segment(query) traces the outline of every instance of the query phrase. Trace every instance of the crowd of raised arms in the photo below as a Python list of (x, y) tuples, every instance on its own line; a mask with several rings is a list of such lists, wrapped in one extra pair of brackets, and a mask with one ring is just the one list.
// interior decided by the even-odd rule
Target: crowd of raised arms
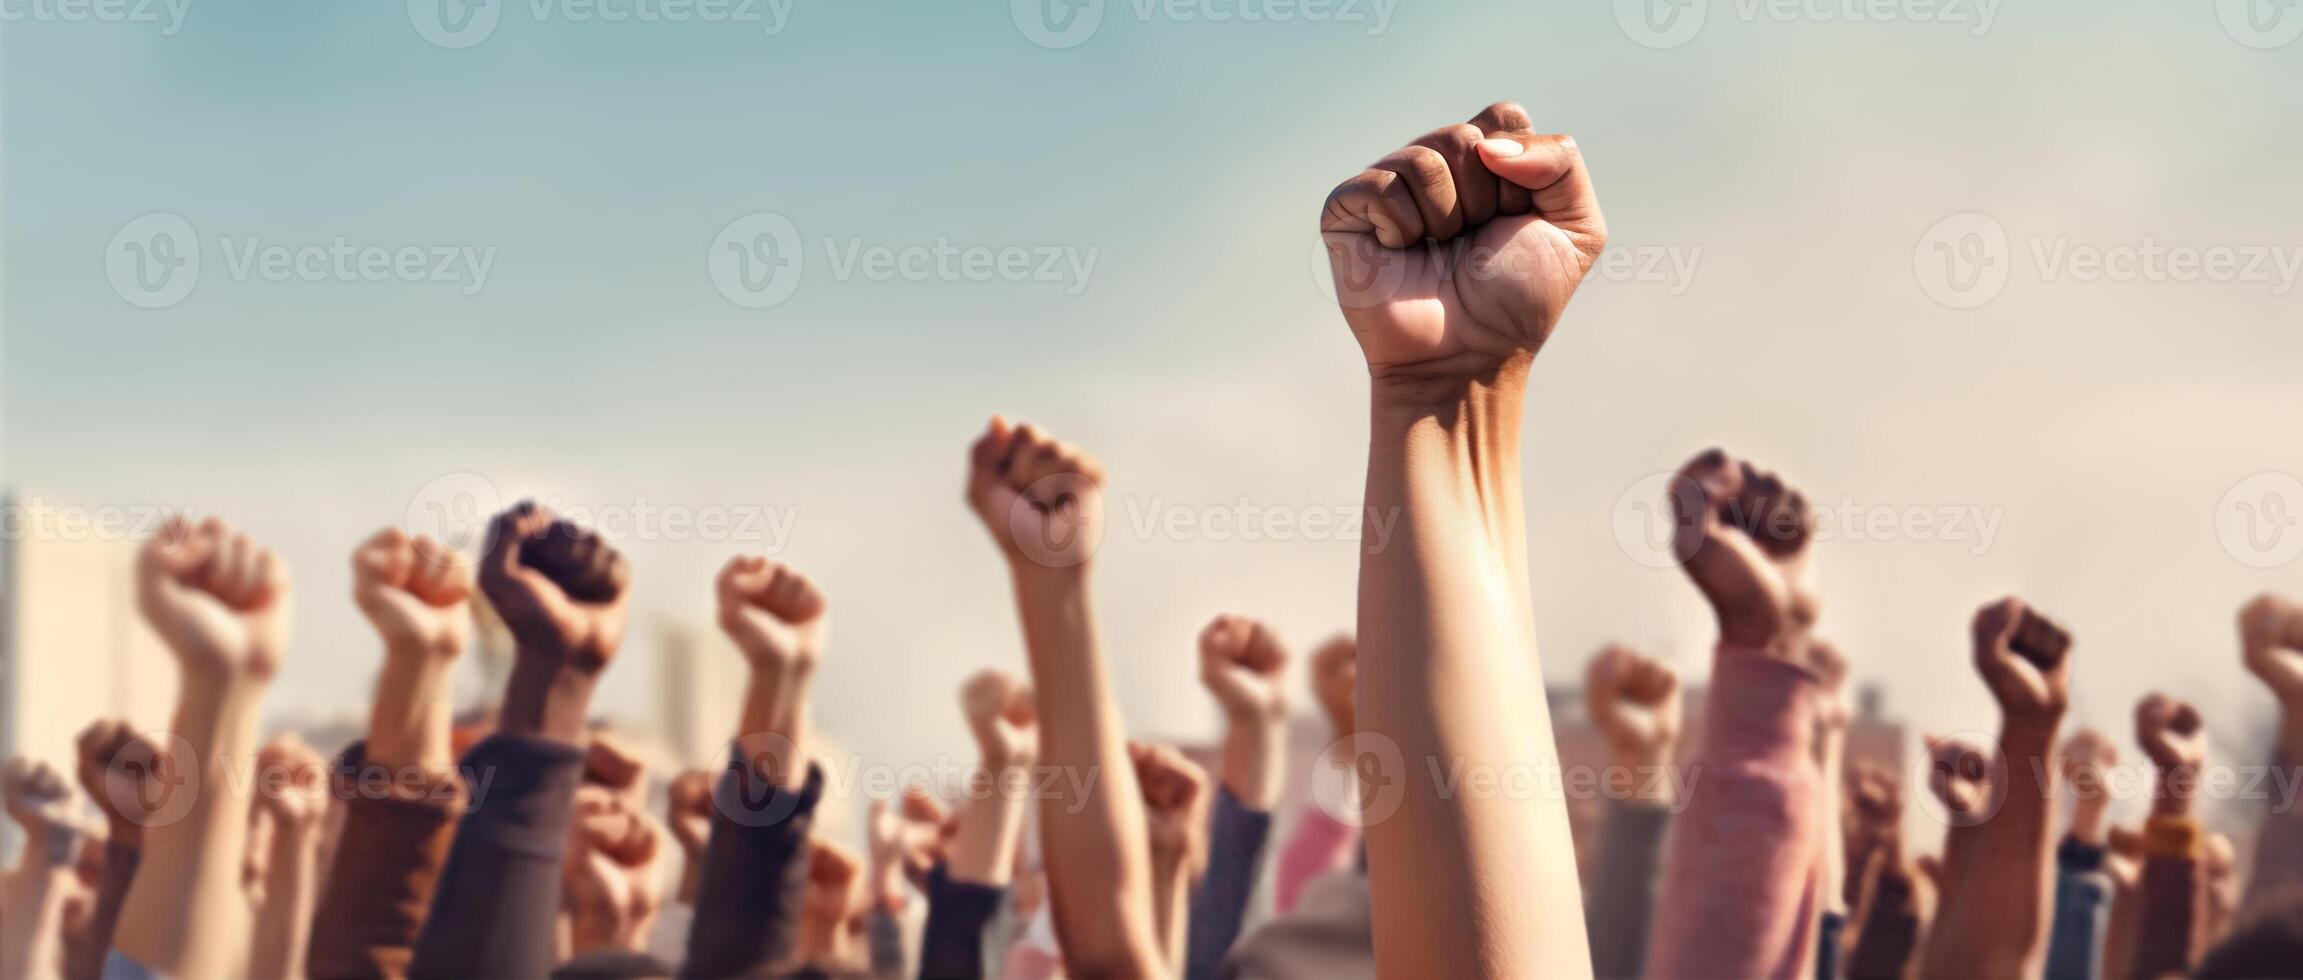
[[(760, 557), (733, 557), (715, 581), (719, 624), (749, 669), (725, 768), (670, 776), (668, 813), (652, 814), (645, 763), (591, 717), (626, 634), (628, 565), (594, 533), (530, 504), (499, 514), (477, 561), (392, 528), (354, 551), (354, 598), (384, 647), (365, 736), (328, 761), (290, 735), (259, 745), (261, 703), (289, 642), (291, 579), (275, 553), (220, 520), (172, 524), (143, 547), (135, 574), (141, 613), (180, 664), (179, 701), (164, 733), (98, 719), (79, 736), (76, 781), (38, 762), (9, 762), (5, 806), (27, 837), (0, 906), (0, 977), (634, 977), (1743, 978), (2254, 977), (2303, 975), (2303, 813), (2274, 795), (2247, 849), (2201, 825), (2208, 719), (2184, 701), (2154, 693), (2135, 708), (2133, 738), (2152, 768), (2147, 822), (2112, 825), (2114, 738), (2061, 725), (2080, 652), (2065, 629), (2016, 597), (1987, 602), (1973, 617), (1971, 664), (2001, 710), (1997, 740), (1929, 739), (1929, 788), (1943, 822), (1906, 821), (1903, 776), (1845, 762), (1847, 661), (1821, 638), (1804, 497), (1771, 472), (1714, 449), (1686, 463), (1670, 493), (1679, 565), (1715, 613), (1718, 631), (1698, 729), (1682, 733), (1679, 677), (1665, 663), (1616, 647), (1590, 661), (1585, 695), (1616, 772), (1686, 771), (1609, 799), (1583, 870), (1560, 794), (1452, 790), (1427, 775), (1463, 761), (1499, 773), (1557, 766), (1529, 600), (1519, 438), (1527, 370), (1607, 236), (1593, 187), (1572, 139), (1536, 134), (1520, 107), (1501, 104), (1415, 140), (1334, 189), (1321, 213), (1343, 311), (1372, 379), (1366, 507), (1400, 518), (1392, 541), (1361, 556), (1356, 628), (1308, 657), (1312, 693), (1340, 741), (1379, 736), (1386, 749), (1350, 766), (1395, 796), (1360, 825), (1310, 806), (1281, 833), (1274, 820), (1290, 777), (1288, 644), (1253, 618), (1219, 615), (1201, 632), (1196, 665), (1227, 726), (1212, 774), (1171, 746), (1131, 742), (1099, 639), (1092, 584), (1105, 475), (1084, 449), (996, 416), (965, 454), (965, 500), (995, 541), (1011, 581), (1031, 676), (977, 673), (958, 694), (982, 760), (955, 800), (915, 788), (871, 803), (862, 855), (836, 844), (817, 819), (833, 760), (810, 728), (810, 692), (836, 602), (798, 569)], [(2289, 787), (2303, 763), (2303, 607), (2267, 595), (2239, 611), (2238, 657), (2280, 706), (2274, 745), (2248, 747)], [(483, 603), (517, 648), (500, 702), (472, 726), (452, 718), (449, 677)], [(651, 956), (658, 917), (675, 902), (691, 909), (681, 956)], [(74, 827), (76, 782), (109, 826)], [(1946, 827), (1940, 846), (1905, 840), (1906, 824)], [(1249, 909), (1269, 878), (1268, 913)]]

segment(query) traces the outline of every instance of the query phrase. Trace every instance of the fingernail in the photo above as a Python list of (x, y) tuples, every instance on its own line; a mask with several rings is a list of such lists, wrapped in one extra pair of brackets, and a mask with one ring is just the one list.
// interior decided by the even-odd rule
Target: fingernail
[(1488, 139), (1482, 141), (1479, 145), (1482, 150), (1489, 155), (1502, 158), (1510, 158), (1520, 156), (1526, 148), (1517, 141), (1502, 139)]

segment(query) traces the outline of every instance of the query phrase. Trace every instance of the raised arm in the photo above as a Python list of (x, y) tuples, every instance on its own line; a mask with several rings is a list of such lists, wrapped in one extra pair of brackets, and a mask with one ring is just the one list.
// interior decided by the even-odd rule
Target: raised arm
[(583, 776), (587, 741), (586, 719), (595, 687), (623, 640), (630, 570), (623, 557), (593, 533), (556, 519), (548, 510), (524, 502), (496, 518), (479, 570), (479, 588), (512, 635), (517, 652), (502, 702), (498, 731), (472, 748), (463, 761), (467, 771), (489, 774), (493, 781), (458, 826), (415, 947), (409, 974), (416, 977), (542, 976), (556, 963), (556, 931), (575, 794)]
[[(1301, 807), (1297, 824), (1280, 851), (1275, 876), (1274, 911), (1283, 916), (1294, 910), (1307, 884), (1318, 876), (1351, 864), (1361, 839), (1359, 829), (1336, 818), (1319, 805)], [(1327, 752), (1349, 752), (1349, 740), (1355, 730), (1356, 642), (1349, 634), (1334, 638), (1321, 646), (1311, 658), (1309, 684), (1316, 700), (1331, 726), (1332, 740)]]
[(318, 889), (321, 827), (328, 803), (325, 761), (296, 735), (284, 734), (267, 743), (257, 756), (257, 803), (270, 817), (269, 859), (265, 864), (264, 899), (257, 912), (248, 972), (256, 980), (303, 977)]
[(176, 792), (192, 792), (179, 819), (156, 821), (145, 829), (143, 859), (125, 900), (115, 938), (114, 952), (159, 975), (190, 980), (227, 975), (242, 967), (252, 922), (241, 880), (250, 802), (244, 793), (254, 761), (261, 701), (286, 649), (290, 601), (287, 569), (276, 554), (212, 517), (193, 529), (174, 519), (139, 554), (139, 604), (144, 617), (175, 655), (180, 669), (179, 695), (162, 767), (175, 771)]
[(1371, 428), (1365, 506), (1378, 519), (1399, 521), (1394, 538), (1362, 551), (1359, 582), (1358, 721), (1363, 733), (1397, 747), (1401, 771), (1373, 774), (1398, 789), (1396, 812), (1367, 829), (1378, 969), (1383, 976), (1573, 977), (1590, 970), (1565, 803), (1552, 794), (1470, 794), (1443, 791), (1430, 772), (1532, 773), (1556, 758), (1531, 619), (1521, 479), (1521, 432), (1527, 371), (1607, 237), (1587, 170), (1572, 138), (1535, 134), (1526, 111), (1508, 102), (1419, 138), (1333, 189), (1320, 218), (1340, 307), (1364, 354), (1371, 379)]
[(1039, 706), (1042, 764), (1075, 778), (1059, 779), (1039, 803), (1040, 833), (1050, 879), (1053, 917), (1069, 972), (1083, 976), (1152, 977), (1166, 971), (1155, 926), (1149, 852), (1141, 798), (1092, 613), (1089, 569), (1104, 521), (1101, 467), (1077, 447), (1056, 440), (1031, 425), (1012, 426), (996, 417), (971, 449), (965, 497), (1007, 559)]
[(1960, 854), (1947, 855), (1948, 896), (1925, 949), (1921, 969), (1928, 976), (1998, 977), (2036, 974), (2043, 966), (2051, 913), (2050, 886), (2053, 876), (2052, 804), (2058, 772), (2054, 751), (2056, 732), (2067, 703), (2072, 664), (2069, 634), (2012, 596), (1981, 608), (1973, 621), (1974, 664), (2001, 708), (2002, 721), (1987, 806), (1996, 806), (1970, 832)]
[(1171, 746), (1131, 743), (1129, 750), (1142, 793), (1148, 831), (1157, 929), (1161, 938), (1163, 958), (1168, 965), (1162, 976), (1177, 976), (1186, 957), (1192, 892), (1206, 871), (1208, 849), (1209, 780), (1204, 770)]
[(106, 718), (91, 723), (76, 739), (78, 781), (107, 819), (102, 870), (82, 939), (69, 950), (65, 974), (68, 980), (96, 980), (101, 974), (112, 942), (122, 906), (141, 860), (143, 825), (157, 809), (164, 808), (171, 794), (155, 780), (157, 746), (153, 738), (137, 736), (125, 721)]
[(2112, 886), (2104, 867), (2107, 854), (2107, 814), (2112, 799), (2105, 772), (2117, 763), (2117, 751), (2109, 739), (2094, 729), (2082, 729), (2066, 740), (2059, 754), (2059, 764), (2074, 801), (2071, 828), (2057, 848), (2053, 920), (2045, 970), (2046, 980), (2092, 980), (2102, 974), (2101, 956)]
[(1720, 634), (1693, 764), (1701, 774), (1674, 823), (1647, 961), (1650, 974), (1662, 976), (1792, 977), (1808, 970), (1821, 910), (1822, 795), (1814, 748), (1819, 701), (1828, 670), (1810, 636), (1819, 603), (1809, 578), (1809, 511), (1803, 496), (1773, 474), (1714, 449), (1689, 462), (1672, 485), (1670, 503), (1676, 519), (1674, 547), (1684, 570), (1713, 608)]
[(1585, 901), (1594, 975), (1603, 978), (1641, 977), (1664, 838), (1674, 801), (1663, 769), (1671, 764), (1682, 721), (1678, 675), (1669, 665), (1622, 646), (1612, 646), (1598, 653), (1587, 666), (1585, 683), (1586, 713), (1608, 743), (1610, 772), (1601, 784), (1614, 786), (1616, 779), (1629, 778), (1634, 791), (1629, 799), (1609, 800), (1601, 827), (1598, 864)]
[(2157, 772), (2150, 815), (2144, 829), (2144, 852), (2138, 896), (2140, 907), (2131, 976), (2143, 980), (2187, 974), (2204, 948), (2204, 863), (2201, 859), (2203, 832), (2194, 810), (2206, 754), (2206, 733), (2202, 717), (2192, 706), (2155, 691), (2140, 702), (2136, 711), (2136, 738)]
[[(967, 978), (995, 975), (1006, 946), (993, 935), (1007, 902), (1024, 820), (1032, 789), (1030, 775), (1038, 750), (1037, 711), (1031, 689), (1003, 671), (985, 670), (972, 677), (962, 689), (962, 709), (982, 755), (982, 767), (972, 773), (967, 800), (958, 812), (947, 863), (929, 873), (927, 889), (929, 909), (921, 953), (921, 975), (936, 978)], [(906, 821), (875, 803), (875, 890), (882, 896), (900, 887), (902, 855), (909, 849)]]
[(411, 537), (394, 527), (372, 535), (352, 555), (353, 600), (380, 636), (384, 657), (375, 688), (366, 737), (341, 759), (351, 784), (381, 791), (352, 793), (339, 803), (345, 810), (337, 857), (330, 864), (312, 929), (309, 972), (317, 977), (384, 977), (405, 973), (465, 804), (465, 788), (457, 774), (450, 739), (450, 677), (469, 636), (472, 578), (467, 559), (426, 536)]
[(785, 565), (754, 556), (738, 556), (723, 567), (716, 584), (719, 624), (744, 658), (750, 670), (730, 766), (718, 783), (682, 975), (713, 977), (753, 975), (777, 966), (797, 951), (811, 857), (810, 836), (824, 778), (809, 756), (809, 689), (825, 645), (829, 620), (827, 598), (808, 577)]
[[(2290, 780), (2303, 771), (2303, 606), (2268, 593), (2250, 602), (2239, 614), (2239, 627), (2244, 663), (2276, 699), (2279, 713), (2277, 741), (2272, 754), (2272, 765), (2284, 771), (2278, 775)], [(2245, 919), (2267, 906), (2274, 896), (2303, 889), (2303, 804), (2268, 809), (2258, 833), (2252, 866), (2238, 918)]]
[(1201, 680), (1222, 710), (1227, 728), (1221, 752), (1221, 783), (1210, 811), (1208, 869), (1191, 903), (1189, 936), (1184, 975), (1191, 980), (1211, 978), (1239, 935), (1256, 882), (1261, 878), (1273, 814), (1284, 789), (1288, 703), (1283, 677), (1289, 656), (1272, 631), (1260, 622), (1230, 615), (1217, 617), (1200, 634), (1199, 660)]
[(6, 914), (0, 921), (0, 978), (55, 978), (63, 967), (63, 907), (79, 852), (81, 835), (71, 821), (72, 793), (69, 783), (48, 764), (14, 757), (0, 771), (0, 799), (9, 817), (22, 827), (25, 835), (17, 865), (0, 880), (0, 907)]

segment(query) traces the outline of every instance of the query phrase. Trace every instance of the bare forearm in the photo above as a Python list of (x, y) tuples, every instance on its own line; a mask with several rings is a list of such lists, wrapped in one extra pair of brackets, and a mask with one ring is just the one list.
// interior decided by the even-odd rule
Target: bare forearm
[(1068, 962), (1080, 973), (1111, 971), (1151, 977), (1162, 969), (1154, 926), (1145, 819), (1119, 716), (1094, 632), (1085, 576), (1074, 571), (1019, 567), (1014, 569), (1015, 589), (1040, 709), (1042, 763), (1060, 773), (1062, 791), (1044, 796), (1040, 808), (1043, 849), (1048, 855), (1052, 910)]
[(1284, 789), (1286, 745), (1285, 719), (1256, 717), (1231, 719), (1222, 753), (1222, 777), (1225, 787), (1247, 808), (1268, 814), (1277, 807)]
[(954, 881), (1004, 888), (1010, 881), (1026, 809), (1030, 779), (1029, 765), (989, 760), (981, 774), (983, 792), (975, 795), (959, 812), (957, 829), (948, 860), (948, 871)]
[(241, 889), (242, 859), (246, 841), (249, 799), (235, 790), (249, 784), (244, 772), (252, 763), (256, 745), (261, 686), (244, 682), (219, 680), (186, 674), (174, 729), (192, 758), (177, 760), (189, 782), (173, 791), (194, 793), (183, 819), (146, 828), (143, 860), (124, 904), (114, 946), (124, 954), (157, 973), (188, 980), (223, 975), (238, 965), (250, 932), (249, 910)]
[(388, 650), (379, 678), (369, 724), (366, 759), (397, 774), (410, 766), (438, 776), (452, 767), (450, 684), (453, 662), (421, 650)]
[(5, 876), (4, 893), (0, 893), (0, 943), (0, 978), (46, 978), (58, 976), (62, 961), (62, 917), (75, 842), (36, 838), (26, 840), (20, 866)]
[(1520, 391), (1516, 376), (1473, 387), (1460, 400), (1443, 406), (1390, 404), (1380, 391), (1373, 414), (1366, 501), (1371, 519), (1398, 521), (1386, 546), (1363, 553), (1360, 578), (1357, 717), (1360, 729), (1396, 743), (1406, 771), (1384, 775), (1401, 789), (1398, 812), (1367, 830), (1379, 974), (1390, 976), (1569, 976), (1589, 973), (1589, 959), (1564, 805), (1541, 794), (1442, 793), (1432, 775), (1485, 770), (1497, 776), (1531, 772), (1555, 757), (1527, 602), (1519, 468)]
[(499, 730), (504, 734), (529, 735), (578, 746), (586, 744), (587, 715), (597, 676), (553, 662), (553, 658), (523, 654), (517, 656), (507, 686), (500, 714)]
[(1924, 969), (1931, 976), (2012, 976), (2036, 973), (2043, 955), (2052, 882), (2052, 835), (2050, 802), (2054, 793), (2054, 720), (2009, 723), (2002, 728), (1999, 772), (2007, 779), (1998, 812), (1967, 832), (1967, 846), (1945, 870), (1956, 880), (1949, 901), (1929, 939)]
[(273, 836), (266, 876), (265, 902), (257, 914), (249, 974), (256, 980), (287, 980), (304, 976), (313, 910), (317, 902), (317, 870), (320, 836), (317, 826), (278, 826)]
[(797, 793), (806, 783), (808, 768), (807, 744), (808, 740), (807, 679), (795, 671), (760, 665), (752, 670), (736, 739), (739, 752), (773, 784), (784, 791)]
[(1154, 899), (1161, 952), (1167, 967), (1165, 976), (1182, 976), (1189, 943), (1190, 903), (1192, 889), (1189, 862), (1183, 855), (1154, 855), (1152, 866)]

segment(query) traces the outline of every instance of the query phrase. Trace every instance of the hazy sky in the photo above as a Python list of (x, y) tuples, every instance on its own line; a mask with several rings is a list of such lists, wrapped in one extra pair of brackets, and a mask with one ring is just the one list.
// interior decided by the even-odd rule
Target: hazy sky
[(1352, 622), (1354, 541), (1242, 539), (1226, 530), (1332, 517), (1358, 502), (1364, 455), (1364, 373), (1313, 267), (1315, 209), (1334, 182), (1423, 131), (1509, 98), (1584, 145), (1620, 252), (1579, 296), (1532, 378), (1527, 465), (1535, 604), (1547, 675), (1568, 680), (1603, 640), (1627, 640), (1702, 671), (1711, 631), (1692, 589), (1636, 546), (1656, 475), (1715, 443), (1783, 469), (1842, 523), (1822, 548), (1826, 627), (1906, 719), (1935, 730), (1977, 729), (1995, 716), (1965, 660), (1967, 616), (1982, 600), (2017, 590), (2070, 623), (2081, 643), (2076, 715), (2121, 731), (2136, 695), (2159, 684), (2241, 721), (2261, 721), (2269, 703), (2237, 667), (2231, 613), (2255, 591), (2303, 592), (2303, 465), (2293, 433), (2303, 417), (2303, 174), (2303, 11), (2187, 2), (1864, 3), (1725, 0), (1668, 5), (1245, 0), (649, 2), (615, 23), (577, 0), (277, 2), (138, 4), (158, 22), (60, 21), (51, 0), (4, 0), (0, 68), (5, 257), (0, 482), (54, 502), (188, 507), (229, 516), (280, 547), (298, 574), (298, 630), (274, 709), (326, 716), (364, 704), (376, 643), (347, 600), (346, 553), (367, 532), (457, 497), (535, 493), (598, 508), (716, 510), (748, 525), (703, 542), (662, 528), (632, 536), (641, 629), (609, 679), (609, 709), (653, 711), (647, 623), (706, 619), (709, 576), (730, 552), (774, 544), (829, 588), (837, 617), (821, 718), (867, 757), (901, 763), (957, 744), (956, 682), (982, 664), (1022, 665), (1003, 574), (958, 496), (964, 445), (992, 411), (1034, 420), (1099, 452), (1113, 475), (1113, 533), (1099, 559), (1101, 615), (1132, 725), (1174, 735), (1213, 730), (1188, 659), (1198, 626), (1222, 609), (1269, 617), (1301, 648)]

